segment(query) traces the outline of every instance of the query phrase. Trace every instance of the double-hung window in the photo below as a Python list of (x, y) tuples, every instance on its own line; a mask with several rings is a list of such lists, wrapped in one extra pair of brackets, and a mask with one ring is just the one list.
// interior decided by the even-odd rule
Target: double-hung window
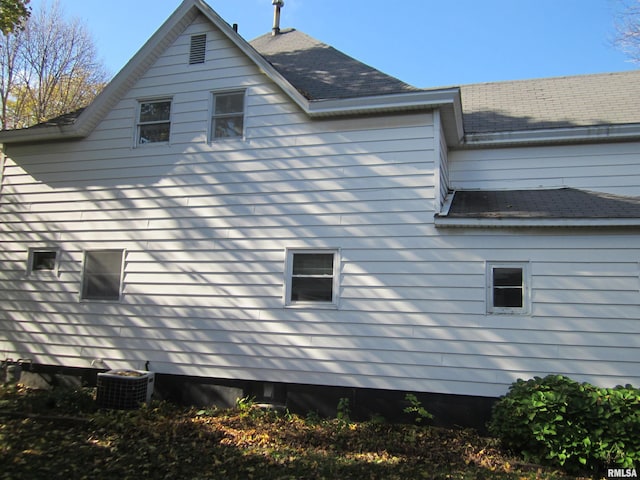
[(244, 130), (245, 91), (233, 91), (231, 92), (217, 92), (213, 94), (213, 104), (210, 136), (212, 141), (233, 138), (242, 138)]
[(337, 250), (288, 250), (287, 254), (285, 290), (285, 305), (336, 306), (338, 300), (339, 278), (339, 258)]
[(124, 250), (93, 250), (85, 252), (83, 276), (81, 298), (84, 300), (92, 300), (115, 301), (119, 300), (121, 295), (121, 290), (123, 270)]
[(146, 101), (140, 102), (139, 109), (137, 127), (137, 136), (136, 143), (139, 145), (154, 143), (164, 143), (169, 142), (171, 122), (170, 123), (171, 105), (171, 99), (161, 99), (163, 100)]
[(492, 313), (523, 314), (529, 312), (529, 292), (530, 288), (528, 263), (489, 263), (487, 266), (487, 312)]

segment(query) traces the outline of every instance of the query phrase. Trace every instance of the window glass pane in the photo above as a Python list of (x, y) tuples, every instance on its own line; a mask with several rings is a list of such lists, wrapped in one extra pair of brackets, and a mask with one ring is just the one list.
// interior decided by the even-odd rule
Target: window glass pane
[(160, 102), (142, 103), (140, 107), (140, 122), (143, 123), (147, 122), (166, 121), (170, 119), (170, 114), (171, 102), (169, 101)]
[(292, 284), (291, 301), (308, 301), (331, 302), (333, 297), (332, 293), (333, 279), (329, 278), (299, 277), (294, 277), (292, 280)]
[(238, 92), (240, 93), (220, 94), (215, 95), (215, 113), (216, 115), (232, 113), (243, 113), (244, 109), (244, 92)]
[(293, 275), (313, 275), (317, 276), (321, 275), (328, 276), (333, 276), (333, 254), (294, 254), (293, 263)]
[(54, 270), (56, 262), (56, 251), (33, 251), (31, 271), (48, 270)]
[(115, 251), (94, 251), (86, 253), (83, 285), (82, 298), (86, 299), (103, 300), (117, 300), (120, 296), (120, 289), (123, 251), (119, 250)]
[(496, 287), (494, 290), (494, 295), (493, 302), (495, 307), (512, 308), (523, 308), (523, 288), (514, 288)]
[(493, 280), (494, 286), (522, 286), (523, 282), (523, 273), (522, 268), (493, 268)]
[(159, 124), (141, 125), (139, 129), (139, 139), (138, 143), (141, 144), (159, 142), (168, 142), (170, 134), (170, 124), (168, 123)]
[(238, 137), (242, 136), (243, 130), (243, 116), (235, 116), (233, 117), (228, 117), (216, 118), (214, 121), (214, 138), (225, 138)]

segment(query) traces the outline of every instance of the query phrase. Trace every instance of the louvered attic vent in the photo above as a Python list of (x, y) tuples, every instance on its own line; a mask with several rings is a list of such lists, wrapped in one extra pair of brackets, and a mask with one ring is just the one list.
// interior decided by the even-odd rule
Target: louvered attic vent
[(200, 34), (191, 36), (190, 53), (189, 60), (189, 64), (200, 64), (205, 62), (206, 42), (206, 34)]

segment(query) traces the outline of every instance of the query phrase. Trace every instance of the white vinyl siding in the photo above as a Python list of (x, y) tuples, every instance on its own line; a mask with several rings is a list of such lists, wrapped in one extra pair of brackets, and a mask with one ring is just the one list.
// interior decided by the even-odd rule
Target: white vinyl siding
[[(433, 115), (427, 112), (312, 121), (215, 29), (200, 18), (177, 38), (122, 98), (90, 136), (80, 141), (10, 146), (5, 163), (0, 207), (4, 227), (0, 230), (0, 357), (30, 358), (39, 363), (86, 367), (99, 358), (110, 368), (144, 368), (146, 361), (155, 372), (223, 378), (494, 396), (505, 394), (508, 384), (519, 377), (555, 372), (603, 385), (640, 384), (638, 353), (638, 263), (640, 252), (637, 232), (622, 230), (437, 230), (433, 225), (437, 159)], [(288, 308), (282, 304), (287, 250), (340, 250), (339, 308)], [(486, 262), (519, 262), (526, 258), (530, 264), (531, 316), (486, 314)], [(120, 302), (80, 302), (84, 251), (126, 249)], [(131, 148), (131, 131), (139, 99), (171, 97), (171, 143), (162, 148)], [(244, 130), (247, 141), (209, 142), (212, 88), (231, 91), (246, 87)], [(32, 245), (58, 245), (62, 252), (57, 276), (25, 277), (25, 250)], [(207, 67), (184, 68), (192, 35), (207, 30)], [(631, 144), (593, 147), (602, 155), (627, 148), (626, 163), (631, 165)], [(457, 160), (471, 152), (450, 151)], [(449, 181), (461, 181), (458, 169)]]
[(450, 186), (454, 189), (518, 189), (570, 187), (621, 195), (638, 196), (640, 181), (640, 164), (637, 158), (640, 142), (623, 142), (619, 143), (585, 144), (550, 146), (543, 147), (460, 150), (450, 152), (449, 157)]

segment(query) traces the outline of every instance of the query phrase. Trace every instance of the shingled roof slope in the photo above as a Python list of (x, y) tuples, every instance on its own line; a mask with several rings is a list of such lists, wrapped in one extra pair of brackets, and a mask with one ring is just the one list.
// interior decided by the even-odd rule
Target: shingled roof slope
[(295, 29), (286, 29), (275, 35), (268, 33), (253, 40), (249, 43), (282, 75), (309, 100), (319, 100), (349, 98), (411, 92), (421, 90), (363, 63)]
[(493, 191), (456, 191), (451, 206), (447, 215), (448, 218), (503, 219), (607, 219), (640, 218), (640, 197), (629, 197), (571, 188), (561, 188), (559, 189), (525, 190)]
[(464, 116), (465, 133), (483, 133), (586, 126), (627, 124), (640, 123), (640, 70), (623, 72), (538, 79), (462, 85), (461, 93)]

